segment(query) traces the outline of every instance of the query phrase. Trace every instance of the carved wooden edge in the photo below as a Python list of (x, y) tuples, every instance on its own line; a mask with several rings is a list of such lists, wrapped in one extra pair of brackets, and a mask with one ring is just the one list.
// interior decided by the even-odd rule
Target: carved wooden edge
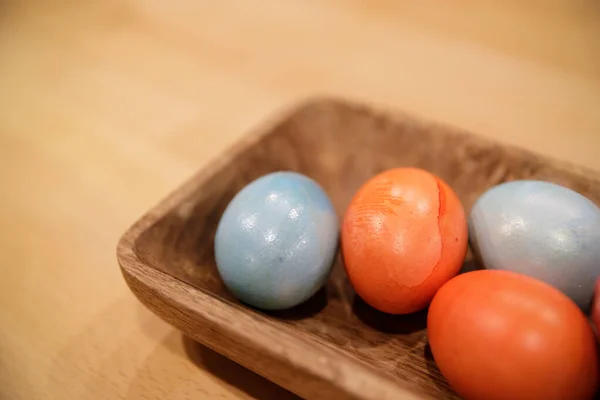
[(468, 143), (483, 148), (496, 147), (501, 148), (511, 159), (534, 159), (543, 164), (568, 175), (586, 181), (590, 185), (600, 185), (600, 171), (568, 161), (541, 154), (524, 148), (494, 139), (474, 134), (468, 130), (430, 119), (415, 113), (411, 113), (396, 109), (388, 105), (376, 103), (367, 103), (344, 99), (337, 99), (333, 97), (320, 97), (318, 103), (333, 103), (342, 104), (356, 111), (363, 112), (398, 123), (405, 121), (415, 122), (423, 128), (440, 130), (449, 135), (464, 139)]
[(176, 205), (186, 200), (192, 192), (247, 148), (269, 134), (274, 126), (310, 104), (337, 101), (324, 99), (308, 100), (287, 109), (277, 117), (269, 120), (183, 184), (137, 221), (120, 239), (117, 248), (117, 259), (126, 283), (138, 299), (154, 313), (192, 338), (280, 385), (304, 397), (329, 399), (340, 398), (363, 400), (427, 400), (431, 397), (420, 394), (417, 389), (407, 386), (390, 376), (381, 374), (359, 361), (351, 360), (317, 340), (301, 339), (275, 326), (266, 318), (245, 311), (145, 264), (135, 251), (135, 243), (140, 234), (150, 227)]
[(337, 398), (363, 400), (395, 399), (406, 400), (421, 400), (428, 399), (361, 365), (348, 359), (317, 342), (310, 343), (274, 327), (251, 314), (229, 306), (218, 299), (150, 267), (142, 265), (123, 249), (120, 253), (123, 274), (128, 285), (139, 300), (153, 312), (192, 338), (280, 385), (304, 397), (319, 399)]

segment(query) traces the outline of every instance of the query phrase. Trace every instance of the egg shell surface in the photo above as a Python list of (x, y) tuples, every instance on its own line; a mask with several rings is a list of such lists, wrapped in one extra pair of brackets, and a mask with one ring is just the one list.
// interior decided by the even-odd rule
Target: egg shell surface
[(218, 271), (228, 289), (240, 300), (255, 307), (267, 310), (287, 309), (302, 303), (318, 291), (327, 281), (337, 251), (339, 234), (338, 219), (330, 200), (322, 188), (312, 179), (294, 172), (282, 171), (268, 174), (248, 184), (234, 197), (225, 210), (218, 225), (215, 238), (215, 255)]
[(592, 202), (575, 191), (556, 184), (542, 181), (512, 181), (494, 187), (485, 192), (475, 203), (469, 217), (469, 239), (475, 257), (485, 268), (509, 270), (526, 274), (555, 286), (571, 298), (585, 311), (589, 309), (593, 296), (596, 279), (600, 274), (600, 209)]
[(436, 294), (429, 308), (427, 325), (429, 345), (437, 365), (449, 383), (461, 397), (467, 400), (528, 400), (533, 399), (556, 400), (591, 400), (598, 389), (598, 364), (596, 340), (589, 321), (574, 302), (553, 286), (525, 275), (503, 270), (480, 270), (460, 275), (447, 282)]
[(364, 301), (380, 311), (392, 314), (405, 314), (415, 312), (427, 306), (438, 289), (448, 280), (458, 273), (464, 260), (467, 248), (467, 225), (463, 207), (455, 193), (444, 181), (427, 171), (416, 168), (397, 168), (382, 172), (365, 183), (354, 196), (345, 214), (342, 229), (342, 253), (347, 274), (353, 287)]

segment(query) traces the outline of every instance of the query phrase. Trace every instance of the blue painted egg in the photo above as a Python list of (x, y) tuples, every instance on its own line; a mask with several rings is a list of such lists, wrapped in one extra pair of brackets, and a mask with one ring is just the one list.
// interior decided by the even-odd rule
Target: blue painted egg
[(220, 220), (215, 236), (215, 254), (218, 271), (225, 284), (235, 296), (247, 304), (266, 310), (277, 310), (290, 308), (307, 300), (321, 288), (327, 280), (337, 252), (339, 231), (336, 213), (326, 193), (314, 180), (295, 172), (276, 172), (264, 176), (250, 183), (239, 192), (228, 205)]
[(496, 186), (484, 193), (476, 202), (469, 217), (469, 231), (471, 247), (476, 257), (485, 268), (509, 270), (526, 274), (555, 286), (571, 298), (584, 310), (588, 309), (593, 296), (595, 280), (600, 274), (600, 210), (592, 201), (572, 190), (552, 183), (540, 181), (513, 181)]

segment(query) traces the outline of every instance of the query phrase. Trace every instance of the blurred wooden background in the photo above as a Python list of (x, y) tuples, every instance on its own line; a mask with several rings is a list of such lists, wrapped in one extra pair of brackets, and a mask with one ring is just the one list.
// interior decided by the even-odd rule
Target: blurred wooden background
[(2, 274), (0, 278), (0, 399), (102, 399), (293, 398), (290, 394), (199, 345), (189, 341), (141, 307), (123, 284), (114, 255), (117, 238), (139, 215), (263, 119), (289, 103), (315, 93), (342, 95), (398, 108), (589, 167), (600, 168), (600, 2), (593, 0), (474, 1), (347, 0), (179, 1), (145, 0), (65, 1), (4, 1), (0, 3), (0, 179), (0, 242)]

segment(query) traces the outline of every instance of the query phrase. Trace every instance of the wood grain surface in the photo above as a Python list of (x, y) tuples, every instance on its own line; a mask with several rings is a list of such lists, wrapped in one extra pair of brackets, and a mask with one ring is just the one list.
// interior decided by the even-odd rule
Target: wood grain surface
[(259, 3), (239, 0), (207, 1), (112, 0), (87, 2), (7, 0), (0, 3), (0, 177), (4, 184), (0, 201), (0, 244), (3, 276), (0, 282), (0, 399), (99, 399), (292, 398), (290, 394), (187, 339), (144, 309), (127, 290), (113, 254), (119, 235), (142, 213), (280, 106), (313, 93), (334, 94), (391, 106), (589, 167), (600, 168), (597, 152), (600, 142), (600, 8), (596, 0), (464, 1), (355, 0), (295, 1), (266, 0)]
[[(289, 170), (299, 172), (316, 180), (328, 194), (341, 221), (353, 196), (364, 182), (385, 170), (401, 167), (418, 167), (434, 173), (455, 190), (467, 213), (476, 199), (491, 186), (513, 179), (538, 179), (565, 185), (600, 205), (600, 174), (495, 142), (398, 112), (383, 112), (358, 104), (328, 99), (311, 99), (283, 112), (281, 118), (250, 134), (146, 213), (123, 237), (118, 246), (118, 260), (129, 287), (148, 308), (189, 336), (305, 398), (372, 400), (458, 399), (439, 372), (428, 347), (425, 310), (408, 315), (389, 315), (372, 308), (356, 295), (345, 273), (341, 255), (337, 259), (327, 285), (308, 301), (290, 310), (271, 312), (255, 310), (238, 301), (224, 285), (218, 274), (214, 253), (214, 239), (218, 221), (235, 194), (250, 182), (270, 172)], [(470, 255), (462, 267), (466, 270), (475, 269)]]

